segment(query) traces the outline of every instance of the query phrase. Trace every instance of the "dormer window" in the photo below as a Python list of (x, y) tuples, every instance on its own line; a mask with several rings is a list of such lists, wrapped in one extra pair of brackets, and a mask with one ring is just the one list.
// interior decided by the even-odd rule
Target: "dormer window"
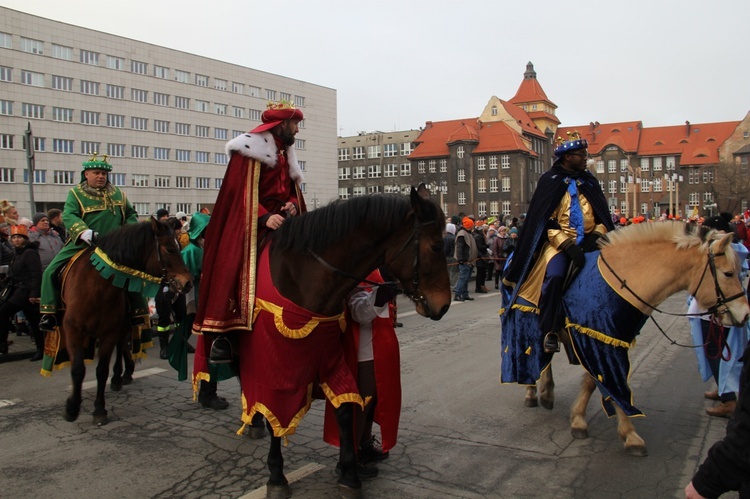
[(493, 116), (497, 116), (498, 112), (497, 106), (492, 106), (491, 111), (491, 115)]

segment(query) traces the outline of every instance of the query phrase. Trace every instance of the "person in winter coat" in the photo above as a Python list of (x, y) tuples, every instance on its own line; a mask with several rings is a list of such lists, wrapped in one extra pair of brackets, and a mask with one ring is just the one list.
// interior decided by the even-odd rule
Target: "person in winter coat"
[(26, 315), (36, 344), (37, 351), (31, 359), (33, 361), (42, 360), (44, 351), (44, 337), (40, 332), (37, 326), (39, 319), (39, 299), (42, 275), (41, 262), (38, 250), (38, 243), (30, 241), (27, 227), (23, 225), (13, 225), (11, 229), (11, 234), (10, 238), (15, 250), (15, 255), (9, 269), (9, 278), (13, 286), (11, 294), (5, 302), (0, 305), (0, 354), (7, 354), (9, 345), (8, 338), (11, 317), (22, 310)]
[(29, 236), (30, 242), (39, 242), (39, 253), (43, 271), (47, 267), (55, 256), (63, 247), (64, 243), (57, 232), (51, 228), (50, 222), (48, 216), (44, 213), (36, 213), (33, 218), (33, 225), (29, 232)]

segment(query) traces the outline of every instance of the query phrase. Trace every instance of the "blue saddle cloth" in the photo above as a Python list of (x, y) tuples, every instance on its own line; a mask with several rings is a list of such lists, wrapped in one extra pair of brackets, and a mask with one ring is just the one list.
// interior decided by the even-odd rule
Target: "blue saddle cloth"
[[(584, 267), (565, 293), (563, 301), (567, 328), (571, 335), (575, 352), (582, 365), (595, 380), (602, 395), (603, 406), (609, 417), (615, 414), (613, 402), (620, 406), (628, 416), (642, 416), (642, 412), (632, 405), (632, 393), (628, 384), (630, 369), (628, 350), (648, 317), (621, 297), (601, 276), (597, 265), (599, 251), (587, 253)], [(551, 362), (552, 354), (543, 353), (543, 334), (538, 325), (538, 309), (532, 304), (518, 300), (509, 307), (512, 291), (504, 288), (501, 315), (501, 383), (536, 384), (542, 372)]]

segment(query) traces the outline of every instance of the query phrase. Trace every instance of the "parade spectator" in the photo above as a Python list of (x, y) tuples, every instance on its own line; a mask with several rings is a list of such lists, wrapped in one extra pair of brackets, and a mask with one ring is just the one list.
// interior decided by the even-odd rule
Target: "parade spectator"
[(30, 241), (28, 231), (25, 225), (18, 224), (11, 227), (11, 241), (14, 247), (15, 254), (10, 266), (8, 276), (12, 286), (12, 290), (8, 299), (0, 305), (0, 354), (8, 354), (8, 336), (11, 318), (20, 311), (24, 312), (29, 321), (29, 325), (35, 342), (37, 351), (31, 359), (33, 361), (41, 360), (44, 354), (44, 335), (36, 328), (39, 321), (39, 299), (42, 273), (40, 257), (38, 251), (38, 243)]
[(475, 293), (488, 293), (488, 290), (485, 285), (487, 270), (488, 265), (489, 267), (489, 250), (485, 236), (484, 225), (480, 225), (475, 228), (473, 235), (477, 251), (477, 258), (475, 263), (477, 271), (475, 281)]
[(47, 211), (47, 213), (51, 228), (58, 233), (60, 239), (65, 243), (67, 239), (67, 235), (62, 218), (62, 210), (54, 208)]
[(493, 241), (492, 247), (491, 247), (495, 271), (494, 278), (494, 288), (499, 290), (499, 281), (501, 277), (504, 266), (508, 256), (504, 249), (504, 245), (508, 235), (507, 227), (503, 226), (499, 226), (497, 236)]
[[(294, 147), (299, 122), (304, 119), (303, 113), (288, 102), (271, 102), (261, 116), (262, 123), (248, 133), (237, 136), (226, 145), (230, 158), (207, 232), (200, 294), (205, 298), (200, 300), (193, 331), (220, 336), (212, 343), (210, 358), (214, 363), (227, 363), (232, 361), (231, 336), (250, 332), (254, 302), (247, 302), (247, 296), (253, 296), (258, 243), (265, 239), (266, 234), (279, 228), (288, 216), (296, 216), (306, 211), (303, 195), (300, 188), (303, 178)], [(228, 303), (243, 303), (247, 306), (227, 307)]]
[(486, 239), (488, 250), (487, 271), (485, 282), (492, 282), (495, 268), (494, 263), (494, 258), (493, 247), (495, 239), (498, 237), (498, 232), (493, 223), (487, 227)]
[(446, 257), (451, 288), (454, 287), (458, 278), (458, 266), (455, 257), (455, 240), (456, 226), (452, 223), (446, 223), (446, 231), (444, 237), (444, 249)]
[(47, 214), (43, 213), (36, 213), (33, 218), (33, 225), (29, 233), (30, 241), (39, 243), (39, 254), (42, 266), (42, 270), (45, 270), (52, 260), (60, 251), (64, 244), (58, 233), (51, 228), (49, 219)]
[(169, 217), (169, 211), (163, 208), (161, 208), (156, 211), (153, 215), (154, 219), (159, 220), (157, 221), (167, 222), (167, 221)]
[[(164, 360), (168, 358), (168, 347), (170, 334), (174, 329), (176, 324), (183, 321), (186, 315), (186, 311), (185, 296), (179, 293), (173, 291), (167, 286), (160, 288), (155, 297), (155, 304), (158, 317), (157, 324), (157, 331), (160, 351), (158, 356)], [(166, 223), (174, 230), (176, 235), (180, 233), (182, 225), (175, 217), (166, 219)]]
[(9, 225), (14, 225), (18, 224), (20, 216), (18, 211), (16, 207), (11, 203), (7, 200), (0, 200), (0, 213)]
[(177, 231), (178, 241), (182, 250), (190, 243), (190, 238), (188, 234), (188, 230), (189, 226), (188, 219), (187, 215), (183, 212), (178, 212), (175, 214), (175, 218), (180, 221), (181, 226), (179, 231)]
[(468, 293), (468, 284), (473, 268), (473, 263), (477, 257), (477, 250), (475, 240), (471, 233), (475, 223), (468, 217), (464, 217), (461, 226), (458, 230), (455, 241), (455, 258), (458, 264), (459, 270), (459, 276), (454, 290), (455, 294), (454, 301), (459, 301), (474, 300)]

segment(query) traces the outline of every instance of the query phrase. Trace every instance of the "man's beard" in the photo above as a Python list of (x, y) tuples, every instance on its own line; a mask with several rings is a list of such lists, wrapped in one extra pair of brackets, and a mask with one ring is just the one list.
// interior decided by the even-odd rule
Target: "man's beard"
[(295, 144), (295, 134), (286, 128), (282, 128), (280, 131), (280, 139), (281, 137), (283, 143), (287, 146), (291, 146)]

